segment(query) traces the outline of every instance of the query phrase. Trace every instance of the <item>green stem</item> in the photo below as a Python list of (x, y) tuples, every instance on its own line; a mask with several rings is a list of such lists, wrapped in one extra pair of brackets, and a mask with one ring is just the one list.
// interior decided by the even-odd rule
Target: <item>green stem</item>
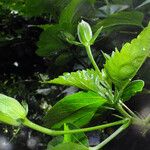
[(96, 130), (104, 129), (112, 126), (116, 126), (122, 124), (124, 124), (129, 120), (125, 119), (111, 123), (106, 124), (98, 126), (92, 127), (87, 128), (77, 129), (66, 131), (58, 131), (49, 129), (36, 124), (32, 122), (26, 118), (23, 123), (23, 125), (24, 125), (35, 130), (43, 133), (49, 135), (53, 136), (65, 134), (70, 134), (82, 132), (86, 132)]
[(94, 147), (91, 147), (90, 150), (98, 150), (102, 148), (103, 147), (113, 139), (124, 130), (130, 125), (130, 121), (128, 121), (128, 122), (124, 124), (119, 128), (112, 134), (102, 142), (98, 145)]
[(116, 106), (116, 108), (124, 117), (129, 118), (134, 118), (132, 116), (125, 111), (120, 103), (119, 102)]
[(121, 101), (118, 102), (131, 114), (131, 115), (136, 118), (140, 118), (131, 110)]
[(94, 59), (91, 51), (91, 47), (89, 46), (84, 47), (86, 48), (86, 51), (89, 58), (93, 66), (101, 78), (102, 75)]

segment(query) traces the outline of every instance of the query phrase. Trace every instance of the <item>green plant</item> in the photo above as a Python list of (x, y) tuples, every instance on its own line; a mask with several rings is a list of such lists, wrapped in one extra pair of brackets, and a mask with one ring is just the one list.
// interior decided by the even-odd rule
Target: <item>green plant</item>
[[(63, 135), (63, 139), (61, 136), (58, 141), (58, 139), (54, 138), (54, 141), (49, 143), (48, 149), (57, 150), (63, 149), (88, 150), (96, 150), (100, 149), (104, 146), (114, 138), (120, 133), (131, 125), (134, 124), (138, 125), (144, 128), (144, 131), (149, 130), (150, 126), (150, 117), (142, 118), (136, 114), (123, 103), (128, 100), (138, 92), (141, 92), (144, 86), (144, 81), (140, 80), (136, 80), (132, 81), (133, 78), (150, 53), (150, 25), (143, 30), (136, 39), (134, 39), (129, 43), (125, 44), (119, 52), (117, 49), (113, 51), (111, 57), (105, 53), (103, 53), (106, 60), (104, 67), (101, 71), (95, 62), (91, 50), (91, 46), (100, 33), (102, 28), (98, 29), (93, 36), (93, 34), (90, 26), (87, 22), (83, 21), (78, 25), (78, 32), (79, 42), (75, 41), (68, 41), (75, 44), (84, 46), (86, 50), (88, 56), (94, 68), (70, 73), (65, 73), (61, 76), (55, 79), (48, 81), (44, 81), (44, 83), (59, 84), (63, 85), (74, 86), (83, 90), (79, 92), (65, 97), (54, 105), (47, 113), (44, 119), (44, 127), (36, 124), (27, 119), (27, 110), (28, 110), (26, 105), (23, 106), (18, 102), (16, 100), (2, 94), (0, 96), (0, 121), (13, 125), (18, 126), (23, 125), (48, 135), (54, 136)], [(113, 133), (101, 143), (94, 147), (89, 147), (87, 141), (88, 140), (80, 140), (82, 139), (86, 139), (83, 132), (86, 132), (96, 130), (104, 130), (102, 129), (120, 125), (120, 127)], [(85, 124), (86, 126), (92, 118), (96, 113), (104, 113), (109, 109), (118, 111), (119, 114), (115, 115), (120, 118), (119, 120), (111, 123), (106, 123), (98, 126), (82, 128)], [(63, 126), (65, 130), (61, 130)]]
[[(1, 20), (4, 20), (2, 24), (2, 30), (5, 30), (6, 26), (7, 26), (9, 32), (9, 28), (12, 28), (13, 24), (12, 20), (9, 16), (20, 17), (24, 20), (21, 21), (28, 21), (28, 29), (33, 29), (37, 32), (41, 32), (38, 43), (36, 40), (33, 44), (37, 44), (36, 54), (43, 57), (46, 57), (49, 62), (51, 61), (54, 62), (57, 67), (62, 66), (68, 63), (76, 61), (80, 61), (80, 59), (83, 55), (79, 50), (78, 47), (73, 46), (72, 43), (67, 43), (68, 36), (73, 38), (77, 38), (76, 29), (77, 25), (79, 21), (83, 18), (87, 20), (91, 23), (91, 27), (94, 32), (102, 26), (103, 26), (103, 36), (97, 40), (103, 40), (111, 37), (113, 35), (109, 35), (114, 31), (118, 32), (122, 31), (127, 30), (126, 33), (130, 34), (134, 33), (129, 31), (131, 27), (135, 27), (136, 30), (142, 27), (143, 18), (147, 11), (143, 12), (140, 6), (136, 5), (141, 2), (133, 0), (125, 1), (120, 0), (115, 1), (111, 1), (87, 0), (32, 0), (13, 0), (15, 1), (7, 0), (1, 0), (0, 5), (1, 9), (0, 14), (4, 14), (5, 17), (1, 18)], [(0, 45), (8, 45), (8, 44), (20, 41), (21, 36), (23, 40), (22, 34), (27, 31), (25, 31), (23, 27), (21, 28), (14, 28), (15, 32), (10, 33), (8, 34), (7, 30), (0, 35)], [(82, 61), (83, 66), (88, 66), (87, 61)], [(99, 47), (104, 50), (108, 48)], [(133, 7), (132, 3), (137, 3)], [(7, 15), (3, 12), (7, 11)], [(98, 54), (94, 53), (97, 57), (98, 57)], [(146, 2), (144, 6), (149, 3)], [(64, 63), (57, 63), (61, 61)], [(42, 33), (40, 28), (42, 28)], [(10, 27), (8, 26), (10, 23)], [(84, 57), (86, 54), (84, 53)]]

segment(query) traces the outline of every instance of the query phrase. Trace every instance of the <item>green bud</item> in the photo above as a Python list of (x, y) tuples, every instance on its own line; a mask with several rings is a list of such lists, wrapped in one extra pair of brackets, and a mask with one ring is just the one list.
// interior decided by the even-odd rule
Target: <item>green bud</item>
[(26, 118), (27, 112), (21, 104), (16, 100), (15, 99), (2, 94), (0, 94), (0, 122), (1, 122), (12, 125), (17, 126), (19, 126), (21, 122), (21, 120), (24, 120)]
[(81, 23), (78, 24), (78, 31), (77, 31), (78, 33), (78, 37), (81, 43), (85, 46), (90, 45), (90, 42), (92, 38), (92, 32), (91, 28), (89, 24), (83, 20), (82, 19)]

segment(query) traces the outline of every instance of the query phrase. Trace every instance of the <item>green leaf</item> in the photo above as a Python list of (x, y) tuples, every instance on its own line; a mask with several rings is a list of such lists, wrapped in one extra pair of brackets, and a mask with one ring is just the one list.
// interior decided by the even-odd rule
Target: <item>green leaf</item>
[(71, 30), (73, 23), (74, 22), (72, 22), (75, 15), (79, 9), (82, 4), (86, 1), (88, 0), (71, 0), (69, 4), (65, 7), (61, 13), (59, 21), (60, 24), (68, 24), (66, 25), (71, 27), (69, 27)]
[(69, 53), (65, 52), (63, 53), (62, 53), (56, 58), (55, 63), (56, 66), (64, 66), (68, 63), (70, 63), (68, 62), (72, 60), (72, 56), (71, 53), (67, 52)]
[(91, 45), (94, 44), (94, 43), (99, 35), (100, 35), (101, 32), (103, 27), (102, 27), (98, 29), (94, 34), (90, 42)]
[(72, 143), (63, 143), (65, 144), (60, 144), (50, 150), (90, 150), (86, 147), (78, 144)]
[[(84, 132), (79, 132), (81, 133), (70, 134), (71, 138), (71, 141), (70, 142), (76, 143), (82, 145), (87, 146), (85, 147), (89, 147), (89, 144), (88, 139)], [(50, 148), (57, 146), (59, 144), (63, 143), (63, 136), (57, 136), (53, 138), (48, 144), (47, 149), (50, 150), (52, 150)], [(71, 130), (74, 129), (79, 129), (79, 128), (71, 124), (67, 124)]]
[[(72, 134), (72, 142), (77, 143), (83, 145), (87, 147), (89, 147), (89, 142), (87, 137), (84, 132), (82, 132), (78, 133)], [(72, 130), (73, 129), (79, 129), (79, 128), (71, 124), (68, 124), (70, 129)]]
[(40, 56), (49, 56), (56, 53), (56, 52), (66, 48), (67, 47), (60, 38), (59, 35), (62, 30), (64, 30), (60, 27), (61, 26), (57, 24), (55, 25), (51, 25), (48, 27), (41, 33), (40, 38), (40, 39), (37, 44), (38, 48), (39, 49), (35, 52)]
[(122, 96), (122, 100), (125, 101), (129, 100), (129, 99), (137, 93), (142, 91), (144, 86), (144, 81), (142, 80), (136, 80), (134, 81), (133, 81), (130, 83), (129, 84), (124, 90)]
[(63, 143), (63, 136), (57, 136), (55, 137), (49, 142), (47, 146), (47, 150), (51, 150), (51, 148), (57, 146), (59, 144)]
[(103, 31), (107, 31), (107, 30), (117, 26), (131, 25), (134, 26), (132, 25), (136, 26), (140, 26), (140, 27), (142, 26), (143, 14), (143, 13), (136, 11), (133, 11), (129, 12), (121, 12), (115, 13), (109, 16), (105, 19), (101, 20), (100, 19), (94, 27), (93, 25), (93, 30), (96, 31), (103, 26)]
[(55, 17), (58, 17), (58, 13), (59, 15), (60, 13), (64, 8), (65, 7), (67, 6), (70, 1), (71, 0), (26, 0), (25, 5), (26, 12), (25, 15), (31, 17), (35, 16), (39, 16), (43, 14), (44, 13), (48, 14), (51, 13), (51, 15), (55, 15)]
[(26, 0), (26, 6), (25, 4), (26, 9), (26, 13), (25, 14), (30, 17), (42, 15), (40, 14), (44, 13), (49, 13), (50, 11), (50, 2), (47, 0)]
[(25, 119), (25, 118), (27, 114), (26, 110), (23, 107), (18, 101), (13, 98), (7, 96), (2, 94), (0, 94), (0, 121), (5, 123), (8, 124), (16, 126), (19, 126), (21, 122), (20, 121)]
[(59, 77), (49, 81), (47, 81), (47, 83), (56, 84), (58, 84), (70, 86), (74, 86), (88, 91), (89, 90), (96, 92), (100, 94), (105, 97), (105, 96), (102, 94), (106, 92), (106, 89), (104, 88), (100, 85), (100, 81), (99, 76), (95, 70), (91, 69), (92, 70), (86, 69), (88, 70), (84, 70), (70, 73), (64, 73), (63, 76), (59, 76)]
[[(87, 16), (87, 11), (92, 11), (90, 10), (94, 8), (92, 6), (95, 2), (95, 0), (70, 0), (70, 4), (69, 2), (68, 4), (63, 10), (60, 15), (59, 23), (62, 25), (63, 24), (65, 24), (65, 28), (66, 30), (71, 32), (73, 27), (74, 25), (75, 27), (77, 23), (81, 17), (82, 16)], [(85, 8), (86, 6), (86, 10)]]
[(74, 125), (79, 127), (84, 125), (88, 123), (91, 119), (95, 113), (97, 109), (101, 106), (106, 103), (106, 99), (103, 98), (99, 95), (93, 92), (79, 92), (68, 96), (67, 96), (54, 105), (48, 112), (46, 116), (44, 118), (45, 124), (47, 127), (54, 128), (59, 128), (65, 123), (70, 123)]
[[(64, 134), (63, 143), (67, 143), (72, 142), (72, 135), (70, 134)], [(68, 124), (64, 123), (64, 131), (69, 131), (70, 130)]]
[(117, 49), (116, 51), (112, 53), (111, 57), (107, 60), (106, 59), (106, 63), (104, 66), (105, 70), (109, 77), (119, 90), (120, 88), (124, 89), (126, 86), (131, 80), (135, 75), (148, 56), (150, 51), (150, 25), (144, 29), (138, 36), (138, 37), (132, 40), (131, 43), (126, 43), (122, 48), (120, 52)]

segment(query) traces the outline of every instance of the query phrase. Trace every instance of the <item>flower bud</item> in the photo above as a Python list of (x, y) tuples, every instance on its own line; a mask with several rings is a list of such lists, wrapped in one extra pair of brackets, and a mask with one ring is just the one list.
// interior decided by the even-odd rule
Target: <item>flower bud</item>
[(21, 104), (16, 100), (15, 99), (2, 94), (0, 94), (0, 122), (1, 122), (12, 125), (17, 126), (19, 126), (21, 122), (20, 121), (25, 119), (27, 114), (27, 112)]
[(90, 25), (86, 22), (82, 20), (81, 23), (78, 24), (78, 37), (81, 43), (85, 46), (89, 45), (92, 38), (92, 31)]

